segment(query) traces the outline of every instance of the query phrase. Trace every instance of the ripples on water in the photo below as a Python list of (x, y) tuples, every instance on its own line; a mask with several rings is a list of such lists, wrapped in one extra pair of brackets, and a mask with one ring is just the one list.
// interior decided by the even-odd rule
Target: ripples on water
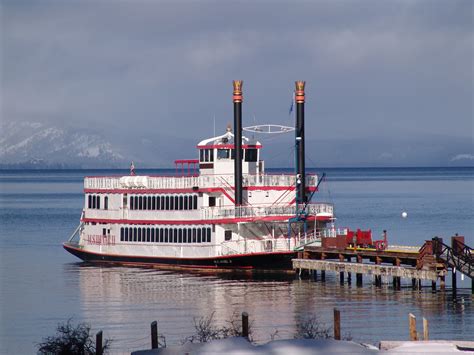
[(248, 312), (253, 323), (254, 337), (257, 342), (269, 341), (276, 329), (280, 338), (292, 338), (297, 330), (296, 326), (313, 313), (330, 327), (333, 307), (341, 309), (343, 333), (350, 333), (355, 340), (372, 343), (379, 340), (408, 339), (408, 313), (414, 313), (420, 321), (425, 316), (430, 322), (430, 335), (432, 339), (466, 339), (473, 336), (474, 328), (470, 290), (460, 290), (455, 301), (449, 292), (432, 293), (428, 286), (421, 291), (412, 291), (408, 284), (400, 291), (394, 291), (387, 282), (380, 290), (371, 285), (368, 277), (364, 280), (366, 285), (360, 288), (348, 285), (340, 286), (337, 279), (329, 273), (325, 283), (308, 279), (301, 280), (293, 275), (268, 275), (262, 276), (223, 274), (216, 275), (163, 271), (151, 269), (89, 266), (85, 264), (66, 264), (63, 268), (64, 277), (69, 280), (69, 286), (79, 291), (79, 297), (84, 318), (90, 320), (96, 326), (107, 330), (107, 334), (115, 339), (114, 344), (115, 349), (133, 350), (134, 340), (144, 338), (137, 348), (146, 348), (149, 343), (149, 324), (157, 319), (160, 333), (166, 336), (168, 344), (179, 344), (182, 339), (193, 333), (193, 317), (208, 316), (214, 312), (216, 324), (225, 325), (234, 313)]
[[(388, 283), (378, 290), (366, 278), (362, 289), (352, 285), (341, 286), (333, 274), (327, 273), (326, 282), (298, 278), (293, 275), (276, 275), (254, 276), (247, 274), (206, 274), (137, 268), (91, 266), (79, 262), (61, 248), (61, 243), (66, 240), (77, 225), (83, 204), (82, 181), (84, 175), (108, 175), (108, 171), (78, 171), (0, 172), (0, 316), (0, 354), (34, 353), (35, 346), (43, 337), (53, 334), (56, 324), (72, 317), (76, 322), (85, 321), (91, 324), (94, 332), (102, 328), (105, 336), (114, 338), (113, 354), (150, 347), (150, 323), (157, 319), (160, 332), (165, 335), (169, 345), (175, 345), (194, 331), (192, 318), (213, 315), (217, 323), (224, 326), (234, 313), (249, 312), (256, 341), (265, 342), (278, 329), (277, 337), (292, 338), (298, 323), (308, 315), (317, 314), (326, 325), (331, 325), (333, 308), (338, 307), (341, 311), (343, 333), (350, 332), (354, 339), (371, 343), (381, 340), (408, 339), (408, 313), (414, 313), (419, 321), (417, 330), (421, 331), (421, 318), (426, 317), (430, 323), (430, 337), (434, 339), (455, 339), (474, 340), (474, 317), (470, 289), (461, 289), (454, 301), (449, 291), (432, 293), (430, 287), (413, 292), (407, 282), (401, 291), (394, 291)], [(474, 169), (330, 169), (329, 183), (322, 186), (316, 199), (335, 203), (339, 226), (370, 228), (376, 233), (387, 227), (391, 243), (419, 245), (436, 234), (447, 237), (457, 232), (466, 235), (468, 243), (473, 244), (473, 203)], [(408, 210), (409, 218), (403, 221), (399, 215), (402, 210)], [(467, 281), (457, 283), (462, 287), (470, 287)]]

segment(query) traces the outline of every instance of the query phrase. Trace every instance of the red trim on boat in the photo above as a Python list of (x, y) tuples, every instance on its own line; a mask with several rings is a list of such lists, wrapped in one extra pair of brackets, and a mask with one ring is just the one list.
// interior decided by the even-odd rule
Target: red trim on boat
[[(293, 217), (293, 215), (288, 215), (286, 216), (276, 216), (254, 217), (233, 218), (213, 219), (205, 220), (201, 219), (197, 220), (143, 220), (117, 219), (112, 219), (90, 218), (85, 217), (80, 220), (83, 222), (113, 224), (135, 224), (139, 225), (143, 224), (158, 225), (180, 225), (223, 224), (234, 224), (240, 222), (257, 222), (262, 221), (266, 222), (277, 221), (287, 221), (288, 219)], [(313, 220), (322, 221), (331, 220), (331, 217), (321, 216), (310, 216), (306, 219), (309, 221), (315, 221)]]
[[(233, 149), (235, 148), (234, 144), (221, 144), (219, 145), (197, 145), (196, 147), (199, 149)], [(258, 149), (262, 148), (262, 145), (261, 144), (255, 145), (245, 145), (246, 144), (242, 145), (243, 150), (244, 149)]]
[[(225, 188), (214, 187), (216, 188), (200, 188), (194, 191), (192, 188), (182, 189), (118, 189), (91, 189), (85, 188), (84, 191), (86, 193), (116, 193), (139, 194), (162, 193), (185, 193), (208, 192), (222, 192), (225, 194)], [(293, 190), (296, 188), (293, 186), (250, 186), (246, 187), (243, 187), (243, 190), (254, 191), (276, 191)], [(317, 187), (308, 187), (307, 190), (311, 192), (315, 191)], [(234, 190), (233, 185), (228, 188)]]
[[(279, 252), (259, 252), (243, 254), (237, 254), (221, 256), (207, 257), (186, 258), (184, 257), (174, 257), (158, 256), (162, 259), (175, 260), (213, 260), (220, 259), (222, 260), (227, 259), (231, 259), (241, 257), (251, 256), (274, 255), (286, 255), (295, 254), (295, 251), (283, 251)], [(129, 255), (121, 254), (116, 254), (98, 253), (84, 250), (80, 248), (76, 248), (64, 242), (62, 247), (76, 250), (81, 252), (100, 256), (123, 257), (132, 258), (136, 257), (143, 258), (154, 259), (158, 257), (156, 256)]]

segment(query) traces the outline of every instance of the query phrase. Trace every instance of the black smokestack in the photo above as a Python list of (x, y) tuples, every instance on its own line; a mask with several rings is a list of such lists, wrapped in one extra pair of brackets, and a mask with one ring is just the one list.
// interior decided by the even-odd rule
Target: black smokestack
[(234, 114), (234, 146), (235, 150), (234, 169), (235, 202), (236, 206), (242, 206), (242, 98), (242, 89), (243, 81), (239, 80), (233, 80), (233, 92)]
[(296, 130), (297, 162), (297, 174), (298, 178), (297, 187), (297, 203), (303, 204), (307, 202), (306, 190), (305, 181), (306, 180), (305, 173), (305, 150), (304, 127), (304, 115), (305, 93), (305, 81), (296, 81), (295, 84), (296, 89), (295, 92), (296, 110), (297, 114), (296, 123)]

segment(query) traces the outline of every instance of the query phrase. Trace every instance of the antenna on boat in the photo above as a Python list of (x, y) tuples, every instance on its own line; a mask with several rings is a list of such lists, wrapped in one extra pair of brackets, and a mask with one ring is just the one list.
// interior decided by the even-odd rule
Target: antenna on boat
[(213, 137), (217, 136), (216, 135), (216, 128), (215, 113), (213, 116)]

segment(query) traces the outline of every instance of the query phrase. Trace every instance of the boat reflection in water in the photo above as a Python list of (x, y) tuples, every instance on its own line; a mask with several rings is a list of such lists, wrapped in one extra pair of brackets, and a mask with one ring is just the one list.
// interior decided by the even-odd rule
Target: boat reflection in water
[(150, 348), (150, 323), (157, 319), (159, 333), (165, 336), (168, 346), (179, 345), (182, 339), (194, 332), (193, 318), (212, 316), (218, 325), (225, 325), (234, 313), (248, 312), (252, 323), (255, 342), (266, 342), (277, 329), (277, 338), (293, 338), (299, 324), (307, 317), (315, 314), (330, 327), (333, 307), (341, 309), (342, 333), (351, 333), (354, 340), (372, 343), (382, 340), (403, 340), (408, 338), (407, 317), (410, 312), (421, 318), (426, 317), (430, 322), (430, 339), (469, 339), (474, 332), (472, 302), (469, 290), (460, 290), (454, 302), (449, 293), (432, 293), (428, 287), (420, 292), (407, 287), (395, 292), (386, 284), (377, 290), (367, 279), (363, 287), (358, 288), (354, 285), (340, 285), (334, 275), (327, 274), (325, 283), (310, 279), (300, 280), (296, 275), (274, 274), (223, 274), (172, 271), (138, 268), (91, 266), (83, 263), (67, 264), (64, 270), (72, 288), (79, 284), (82, 318), (96, 329), (102, 329), (106, 337), (113, 338), (113, 353)]

